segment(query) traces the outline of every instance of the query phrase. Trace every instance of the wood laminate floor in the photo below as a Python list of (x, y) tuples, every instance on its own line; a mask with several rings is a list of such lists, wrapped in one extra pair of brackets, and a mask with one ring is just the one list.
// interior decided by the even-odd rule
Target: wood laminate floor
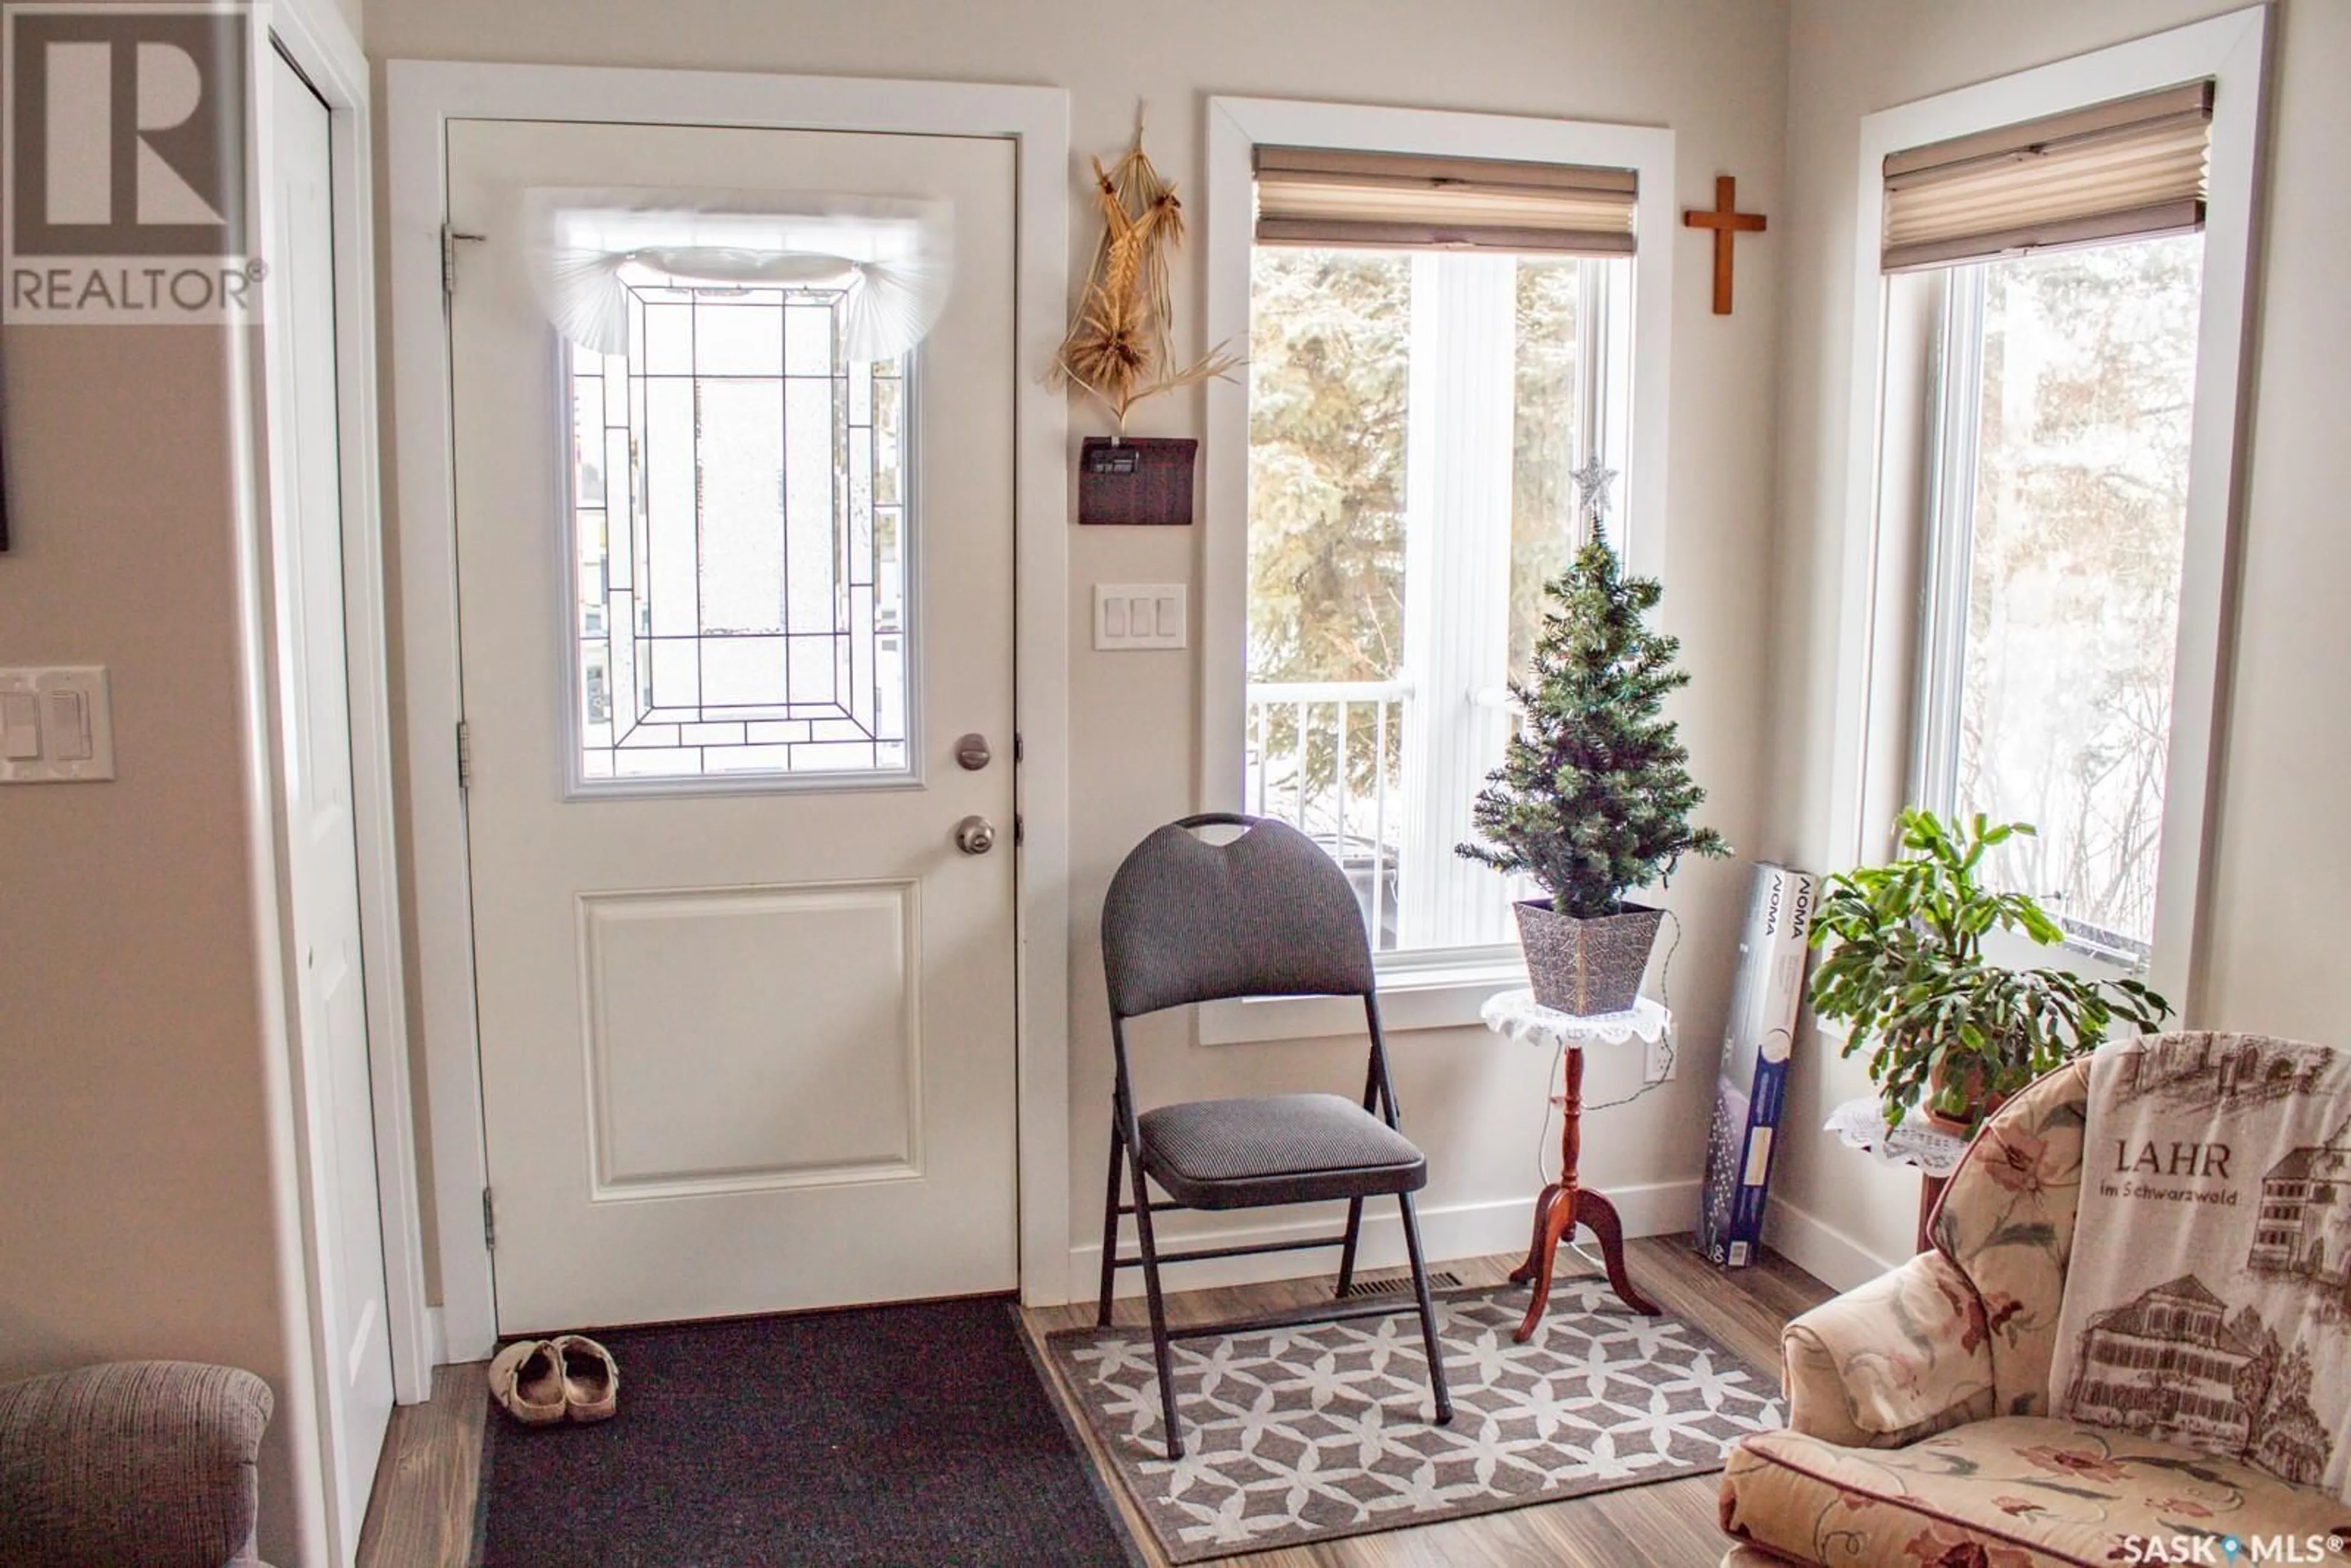
[[(1248, 1568), (1508, 1568), (1536, 1563), (1578, 1568), (1712, 1568), (1728, 1545), (1716, 1526), (1717, 1477), (1708, 1475), (1381, 1534), (1249, 1555)], [(358, 1559), (360, 1568), (465, 1568), (470, 1556), (486, 1404), (479, 1363), (439, 1368), (431, 1402), (396, 1409), (376, 1479)], [(1778, 1333), (1788, 1320), (1834, 1293), (1825, 1285), (1769, 1251), (1755, 1267), (1727, 1273), (1704, 1263), (1685, 1238), (1652, 1238), (1628, 1244), (1628, 1263), (1637, 1283), (1662, 1305), (1764, 1368), (1778, 1366)], [(1245, 1315), (1328, 1298), (1329, 1278), (1173, 1294), (1167, 1301), (1172, 1322)], [(1031, 1338), (1092, 1321), (1087, 1304), (1025, 1312), (1023, 1321)], [(1518, 1259), (1500, 1256), (1442, 1263), (1469, 1286), (1500, 1282)], [(1161, 1567), (1138, 1519), (1128, 1525), (1154, 1568)], [(1562, 1250), (1560, 1273), (1594, 1271), (1574, 1253)], [(1141, 1320), (1137, 1298), (1121, 1302), (1119, 1321)], [(1123, 1511), (1131, 1507), (1114, 1478), (1105, 1487)]]

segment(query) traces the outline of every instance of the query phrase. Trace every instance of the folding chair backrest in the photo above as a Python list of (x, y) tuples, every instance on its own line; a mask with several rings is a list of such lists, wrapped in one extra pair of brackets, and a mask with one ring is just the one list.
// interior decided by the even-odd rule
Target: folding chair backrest
[[(1361, 909), (1346, 874), (1314, 841), (1281, 821), (1224, 813), (1191, 817), (1153, 831), (1124, 860), (1108, 891), (1102, 918), (1104, 959), (1112, 1012), (1122, 1019), (1191, 1002), (1256, 996), (1370, 994), (1374, 985), (1372, 956)], [(1193, 830), (1212, 825), (1240, 826), (1247, 831), (1226, 844), (1208, 843)]]

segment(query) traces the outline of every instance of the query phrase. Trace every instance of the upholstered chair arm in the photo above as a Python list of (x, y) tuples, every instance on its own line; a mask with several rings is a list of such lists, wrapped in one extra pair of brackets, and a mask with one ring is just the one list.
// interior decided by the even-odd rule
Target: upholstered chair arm
[(1967, 1279), (1939, 1252), (1928, 1252), (1792, 1320), (1782, 1333), (1783, 1373), (1792, 1430), (1851, 1448), (1897, 1448), (1965, 1422), (1989, 1418), (1993, 1413), (1993, 1375), (1981, 1305)]
[(43, 1568), (222, 1568), (225, 1563), (250, 1564), (257, 1506), (256, 1455), (272, 1410), (272, 1396), (260, 1378), (239, 1369), (182, 1362), (129, 1362), (90, 1366), (0, 1386), (0, 1568), (38, 1564)]

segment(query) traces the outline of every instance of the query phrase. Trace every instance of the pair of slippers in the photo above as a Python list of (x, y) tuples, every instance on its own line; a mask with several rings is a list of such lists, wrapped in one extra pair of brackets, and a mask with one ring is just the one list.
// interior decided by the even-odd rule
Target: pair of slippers
[(616, 1414), (619, 1387), (618, 1365), (604, 1346), (582, 1335), (568, 1334), (547, 1340), (520, 1340), (499, 1350), (490, 1364), (487, 1380), (493, 1397), (500, 1406), (526, 1425), (601, 1421)]

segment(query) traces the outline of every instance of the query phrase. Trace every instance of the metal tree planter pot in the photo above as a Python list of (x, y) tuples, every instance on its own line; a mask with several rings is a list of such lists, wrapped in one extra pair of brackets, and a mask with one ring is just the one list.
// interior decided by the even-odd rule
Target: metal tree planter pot
[(1544, 1007), (1573, 1015), (1588, 1016), (1629, 1010), (1637, 1000), (1640, 984), (1663, 919), (1663, 911), (1628, 904), (1616, 915), (1586, 919), (1554, 913), (1548, 900), (1517, 902), (1514, 906), (1535, 999)]

